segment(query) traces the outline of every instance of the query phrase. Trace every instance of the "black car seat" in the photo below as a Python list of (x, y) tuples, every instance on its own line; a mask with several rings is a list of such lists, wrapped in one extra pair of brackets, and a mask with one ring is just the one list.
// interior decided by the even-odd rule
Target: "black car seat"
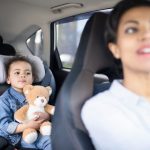
[[(97, 71), (99, 72), (106, 73), (110, 80), (115, 77), (116, 72), (114, 69), (116, 66), (115, 62), (110, 52), (106, 49), (104, 39), (104, 33), (105, 23), (107, 16), (107, 14), (100, 12), (98, 12), (91, 17), (87, 23), (83, 31), (77, 52), (74, 64), (72, 69), (65, 81), (56, 100), (56, 107), (52, 125), (52, 146), (53, 150), (94, 150), (94, 147), (88, 135), (88, 133), (82, 122), (80, 115), (82, 107), (86, 100), (93, 95), (94, 87), (94, 75)], [(106, 89), (110, 86), (108, 82), (105, 87), (103, 84), (103, 88), (98, 90), (101, 91)], [(101, 86), (98, 87), (101, 88)]]
[[(53, 75), (47, 64), (40, 59), (39, 57), (31, 55), (29, 55), (27, 56), (33, 64), (38, 75), (36, 80), (34, 84), (37, 84), (45, 86), (51, 86), (52, 88), (53, 93), (50, 98), (49, 102), (50, 104), (54, 104), (55, 102), (54, 98), (56, 89), (55, 80)], [(15, 48), (9, 44), (3, 43), (3, 40), (1, 36), (0, 37), (0, 96), (9, 86), (6, 82), (6, 74), (5, 65), (9, 59), (17, 55), (16, 52)], [(10, 145), (7, 140), (2, 137), (0, 137), (0, 150), (9, 150), (14, 149), (14, 146)], [(23, 150), (31, 150), (33, 149), (25, 148), (20, 148)]]

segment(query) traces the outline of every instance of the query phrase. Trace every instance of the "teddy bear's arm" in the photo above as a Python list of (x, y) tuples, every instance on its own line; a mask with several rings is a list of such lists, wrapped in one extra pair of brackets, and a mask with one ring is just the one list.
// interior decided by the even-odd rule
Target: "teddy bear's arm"
[(28, 105), (24, 105), (24, 106), (17, 110), (14, 115), (15, 120), (19, 122), (19, 123), (23, 123), (26, 119), (26, 113), (28, 109), (29, 106)]
[(53, 115), (54, 113), (55, 107), (51, 105), (47, 104), (45, 107), (45, 111), (50, 114)]

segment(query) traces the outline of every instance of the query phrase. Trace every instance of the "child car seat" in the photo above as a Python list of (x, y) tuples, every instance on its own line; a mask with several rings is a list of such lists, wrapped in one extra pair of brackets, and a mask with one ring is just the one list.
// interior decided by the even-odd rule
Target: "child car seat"
[[(52, 88), (53, 93), (50, 98), (49, 102), (50, 104), (54, 104), (55, 102), (54, 98), (56, 89), (55, 80), (53, 75), (51, 71), (45, 62), (42, 61), (39, 57), (31, 55), (29, 55), (27, 56), (33, 64), (38, 75), (36, 80), (34, 84), (39, 84), (45, 86), (51, 86)], [(0, 96), (9, 86), (6, 82), (6, 74), (5, 65), (12, 57), (16, 56), (16, 52), (14, 48), (10, 45), (2, 42), (4, 41), (0, 35)], [(0, 150), (14, 150), (14, 147), (7, 142), (7, 140), (2, 137), (0, 137)], [(25, 148), (20, 148), (23, 150), (31, 150), (33, 149)]]

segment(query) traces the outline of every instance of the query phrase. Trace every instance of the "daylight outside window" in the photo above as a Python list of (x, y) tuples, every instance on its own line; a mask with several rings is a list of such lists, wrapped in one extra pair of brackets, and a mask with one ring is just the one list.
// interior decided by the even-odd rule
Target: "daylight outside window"
[[(60, 59), (62, 63), (63, 68), (71, 68), (73, 64), (75, 56), (79, 43), (81, 35), (86, 23), (93, 13), (97, 12), (99, 11), (94, 11), (96, 12), (90, 12), (83, 14), (79, 14), (81, 15), (74, 16), (59, 20), (54, 23), (56, 31), (55, 36), (54, 34), (56, 40), (55, 43), (60, 56)], [(108, 13), (112, 10), (110, 9), (107, 9), (103, 10), (98, 10), (103, 12)]]
[(79, 43), (81, 35), (81, 34), (86, 23), (88, 19), (84, 19), (82, 20), (78, 20), (62, 23), (57, 23), (56, 26), (56, 33), (57, 39), (56, 43), (57, 47), (58, 50), (60, 55), (60, 59), (64, 68), (71, 68), (74, 61), (75, 56)]

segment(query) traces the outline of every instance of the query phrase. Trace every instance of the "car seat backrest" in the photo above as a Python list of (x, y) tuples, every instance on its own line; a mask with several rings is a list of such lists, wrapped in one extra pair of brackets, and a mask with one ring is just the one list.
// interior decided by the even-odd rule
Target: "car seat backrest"
[[(66, 79), (64, 83), (56, 100), (56, 107), (52, 125), (52, 148), (58, 150), (64, 149), (67, 150), (93, 150), (94, 147), (88, 135), (88, 133), (82, 122), (80, 115), (82, 107), (86, 100), (93, 95), (94, 79), (94, 74), (98, 71), (102, 71), (109, 68), (113, 68), (115, 65), (114, 60), (110, 52), (106, 49), (104, 39), (104, 34), (105, 22), (108, 15), (104, 13), (100, 12), (95, 14), (90, 18), (85, 27), (83, 31), (77, 52), (74, 64), (70, 73)], [(108, 76), (112, 76), (109, 73)]]
[(52, 72), (49, 68), (47, 64), (44, 62), (43, 62), (45, 70), (45, 75), (43, 79), (41, 79), (43, 80), (37, 83), (35, 83), (40, 85), (47, 86), (51, 86), (52, 88), (52, 94), (51, 94), (49, 103), (53, 105), (55, 105), (55, 100), (56, 88), (56, 84), (54, 76)]

